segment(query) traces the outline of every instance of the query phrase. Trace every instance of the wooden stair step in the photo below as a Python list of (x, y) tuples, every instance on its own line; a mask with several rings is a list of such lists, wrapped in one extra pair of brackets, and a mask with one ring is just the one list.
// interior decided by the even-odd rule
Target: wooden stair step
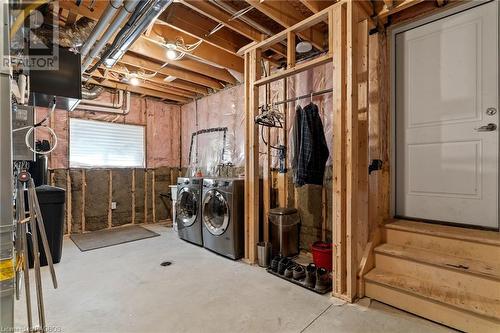
[(389, 223), (385, 224), (385, 228), (389, 229), (400, 230), (417, 233), (447, 238), (479, 243), (500, 246), (500, 232), (480, 230), (474, 229), (455, 227), (422, 222), (399, 219), (392, 219)]
[[(375, 268), (364, 276), (365, 280), (369, 283), (373, 283), (398, 290), (414, 296), (424, 298), (465, 311), (471, 312), (476, 315), (483, 316), (500, 324), (500, 300), (498, 299), (477, 295), (458, 289), (435, 283), (418, 279), (413, 276), (408, 276), (385, 271)], [(370, 296), (367, 288), (367, 296)], [(398, 306), (396, 303), (392, 305)]]
[(431, 265), (446, 269), (472, 274), (483, 277), (500, 281), (500, 263), (498, 262), (490, 263), (472, 259), (459, 257), (412, 247), (386, 243), (375, 248), (375, 253), (382, 254), (414, 261)]
[(462, 310), (427, 298), (421, 297), (412, 293), (408, 293), (403, 290), (394, 288), (369, 281), (366, 281), (365, 287), (366, 295), (381, 302), (388, 304), (417, 315), (465, 332), (476, 333), (496, 333), (500, 331), (500, 321), (475, 314), (471, 312)]

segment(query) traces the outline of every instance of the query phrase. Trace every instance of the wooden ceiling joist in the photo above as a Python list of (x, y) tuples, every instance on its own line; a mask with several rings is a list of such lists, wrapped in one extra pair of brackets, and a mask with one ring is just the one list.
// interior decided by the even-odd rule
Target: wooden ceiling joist
[[(244, 0), (258, 10), (284, 27), (288, 28), (302, 21), (307, 18), (292, 6), (284, 1), (272, 1), (250, 0)], [(324, 34), (314, 27), (310, 27), (298, 33), (300, 37), (309, 41), (319, 50), (323, 50), (324, 46)]]
[(185, 6), (180, 4), (172, 11), (172, 15), (169, 11), (168, 16), (165, 11), (158, 19), (161, 23), (186, 34), (203, 40), (207, 43), (226, 51), (235, 54), (240, 47), (247, 44), (247, 40), (242, 40), (241, 36), (228, 28), (223, 28), (210, 35), (211, 30), (216, 26), (217, 22), (215, 22), (211, 19), (191, 10)]
[[(244, 66), (244, 62), (242, 58), (234, 54), (204, 42), (203, 42), (189, 54), (202, 59), (226, 68), (234, 70), (240, 73), (243, 73)], [(163, 38), (168, 41), (174, 41), (178, 38), (182, 38), (186, 44), (193, 44), (199, 41), (199, 39), (165, 25), (155, 25), (150, 35), (153, 39), (155, 35)]]
[[(144, 80), (138, 87), (153, 90), (164, 93), (166, 93), (177, 96), (179, 98), (194, 98), (196, 95), (193, 93), (179, 92), (178, 90), (170, 88), (151, 82)], [(127, 84), (126, 82), (122, 82), (118, 76), (114, 76), (115, 71), (108, 70), (107, 73), (103, 73), (99, 70), (92, 73), (92, 77), (112, 81), (118, 83)]]
[(315, 14), (335, 3), (337, 1), (319, 0), (300, 0), (301, 3), (305, 6), (312, 12)]
[(115, 82), (108, 80), (98, 81), (92, 78), (88, 81), (90, 83), (110, 88), (114, 89), (118, 89), (135, 93), (142, 95), (145, 95), (159, 98), (164, 100), (168, 100), (181, 103), (188, 103), (190, 100), (187, 98), (180, 97), (176, 95), (140, 87), (137, 87), (126, 84)]
[[(208, 77), (223, 81), (228, 83), (235, 84), (236, 80), (226, 69), (220, 68), (193, 60), (187, 57), (177, 61), (173, 61), (167, 58), (165, 48), (146, 38), (139, 38), (128, 50), (145, 57), (152, 58), (160, 62), (175, 66), (190, 71), (201, 74)], [(223, 88), (219, 83), (218, 88)]]
[(384, 18), (388, 16), (396, 13), (406, 9), (424, 1), (425, 0), (403, 0), (403, 1), (393, 4), (391, 8), (384, 7), (380, 12), (378, 15), (379, 18)]
[(156, 72), (160, 73), (166, 76), (173, 76), (186, 81), (192, 82), (196, 84), (208, 87), (214, 89), (221, 89), (222, 87), (218, 81), (208, 77), (192, 72), (168, 66), (161, 68), (162, 64), (157, 63), (153, 61), (149, 60), (130, 54), (125, 54), (120, 61), (120, 62), (128, 65), (137, 67), (142, 68), (149, 71)]
[[(180, 0), (180, 3), (208, 17), (218, 23), (222, 24), (226, 27), (244, 36), (253, 41), (259, 42), (265, 39), (266, 35), (244, 22), (240, 20), (231, 20), (232, 15), (207, 1), (187, 0)], [(286, 47), (282, 45), (273, 45), (271, 49), (281, 55), (286, 57)]]

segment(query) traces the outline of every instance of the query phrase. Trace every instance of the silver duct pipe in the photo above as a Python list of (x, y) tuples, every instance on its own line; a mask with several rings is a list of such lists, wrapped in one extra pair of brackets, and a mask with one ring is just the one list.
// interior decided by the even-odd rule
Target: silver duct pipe
[(119, 47), (111, 54), (104, 60), (104, 64), (108, 67), (112, 67), (125, 53), (130, 47), (139, 37), (157, 18), (174, 0), (155, 0), (151, 5), (145, 12), (138, 20), (136, 24), (128, 31), (118, 43)]
[(86, 57), (89, 51), (99, 37), (104, 31), (108, 27), (109, 23), (114, 16), (116, 12), (122, 4), (124, 0), (112, 0), (109, 4), (91, 33), (88, 38), (88, 39), (82, 47), (80, 52), (83, 60)]
[[(237, 18), (263, 33), (269, 36), (275, 35), (274, 34), (274, 33), (265, 27), (256, 22), (249, 18), (244, 16), (241, 16)], [(208, 2), (210, 2), (232, 15), (236, 14), (237, 10), (233, 9), (231, 6), (224, 2), (219, 0), (211, 0)]]
[(119, 92), (119, 101), (117, 105), (112, 106), (106, 105), (101, 105), (104, 103), (99, 103), (94, 101), (90, 101), (82, 100), (80, 104), (76, 107), (79, 109), (83, 109), (84, 110), (101, 112), (114, 113), (124, 115), (128, 114), (130, 110), (130, 102), (131, 94), (129, 91), (125, 92), (125, 98), (124, 98), (122, 89)]
[(95, 86), (91, 89), (88, 89), (84, 87), (82, 87), (82, 99), (85, 100), (93, 100), (100, 96), (104, 90), (104, 87), (100, 86)]
[(82, 66), (82, 73), (89, 67), (93, 60), (102, 50), (115, 33), (120, 27), (125, 20), (134, 10), (140, 0), (127, 0), (124, 5), (118, 13), (109, 27), (91, 50), (89, 54), (85, 60)]

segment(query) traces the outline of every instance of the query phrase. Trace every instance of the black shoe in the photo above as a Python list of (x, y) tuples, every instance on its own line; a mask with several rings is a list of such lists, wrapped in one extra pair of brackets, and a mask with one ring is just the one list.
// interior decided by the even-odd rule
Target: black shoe
[(292, 261), (291, 260), (287, 268), (285, 269), (284, 274), (285, 277), (290, 279), (293, 278), (293, 273), (295, 268), (297, 264)]
[(283, 275), (290, 261), (287, 257), (283, 257), (279, 262), (278, 267), (278, 274)]
[(316, 284), (316, 266), (312, 263), (310, 263), (306, 268), (306, 275), (304, 283), (306, 287), (310, 288), (314, 288)]
[(315, 290), (320, 291), (318, 292), (323, 292), (327, 290), (332, 286), (332, 282), (326, 269), (321, 267), (317, 269), (316, 274), (316, 279)]
[(278, 268), (279, 262), (282, 258), (281, 256), (276, 256), (272, 259), (271, 263), (270, 268), (273, 272), (278, 272)]
[(293, 279), (296, 280), (300, 280), (304, 279), (304, 278), (306, 274), (303, 266), (299, 264), (297, 264), (294, 269), (293, 272)]

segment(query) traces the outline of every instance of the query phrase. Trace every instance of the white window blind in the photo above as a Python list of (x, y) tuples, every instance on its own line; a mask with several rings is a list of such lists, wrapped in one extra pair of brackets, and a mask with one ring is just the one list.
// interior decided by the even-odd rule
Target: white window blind
[(76, 168), (95, 167), (145, 167), (145, 133), (143, 126), (119, 124), (99, 121), (75, 119), (70, 118), (70, 167)]

